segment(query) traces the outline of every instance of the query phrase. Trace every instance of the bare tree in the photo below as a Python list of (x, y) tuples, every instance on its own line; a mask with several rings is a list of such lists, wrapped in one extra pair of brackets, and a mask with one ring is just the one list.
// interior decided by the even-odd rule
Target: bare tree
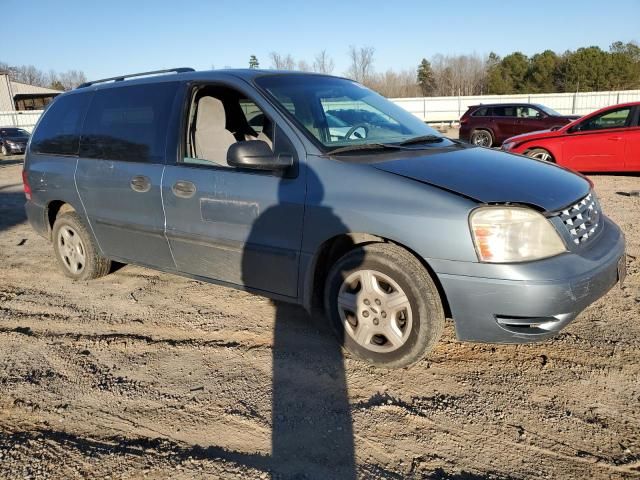
[(81, 71), (75, 70), (68, 70), (70, 71), (60, 73), (59, 78), (59, 82), (63, 87), (65, 91), (70, 90), (87, 81), (85, 74)]
[(415, 97), (421, 95), (421, 90), (416, 78), (416, 73), (412, 70), (404, 70), (397, 72), (391, 69), (381, 74), (373, 74), (368, 81), (368, 86), (382, 95), (390, 98), (407, 97)]
[(331, 74), (334, 69), (334, 61), (327, 54), (326, 50), (321, 50), (315, 57), (313, 65), (313, 71), (326, 74)]
[(349, 52), (350, 66), (346, 73), (347, 76), (361, 83), (366, 84), (371, 79), (373, 72), (373, 57), (375, 50), (372, 46), (367, 46), (358, 48), (354, 46), (349, 46)]
[(54, 70), (50, 70), (46, 73), (31, 65), (27, 65), (12, 67), (4, 63), (0, 62), (0, 70), (4, 70), (8, 72), (10, 77), (13, 81), (35, 86), (46, 87), (57, 89), (71, 90), (80, 84), (86, 82), (86, 76), (82, 71), (76, 70), (71, 70), (59, 73)]
[(305, 72), (308, 72), (312, 70), (312, 69), (308, 63), (304, 60), (300, 60), (297, 64), (297, 70)]
[(64, 90), (64, 86), (60, 80), (59, 75), (59, 73), (52, 69), (48, 71), (47, 78), (47, 87), (56, 90)]
[(32, 65), (24, 65), (15, 68), (13, 77), (15, 81), (31, 85), (43, 87), (47, 85), (47, 80), (46, 76), (43, 72)]
[(295, 66), (295, 62), (292, 56), (288, 54), (284, 56), (276, 52), (271, 52), (269, 55), (271, 62), (271, 68), (278, 70), (294, 70)]
[(473, 95), (483, 93), (486, 80), (486, 59), (476, 54), (468, 55), (453, 55), (455, 56), (437, 54), (432, 59), (432, 63), (434, 78), (436, 86), (436, 95), (448, 96), (453, 95)]

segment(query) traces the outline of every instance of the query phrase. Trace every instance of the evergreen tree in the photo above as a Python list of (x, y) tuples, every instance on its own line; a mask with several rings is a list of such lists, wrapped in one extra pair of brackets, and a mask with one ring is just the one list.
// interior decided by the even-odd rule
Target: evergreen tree
[(550, 93), (554, 92), (556, 87), (554, 83), (556, 71), (561, 60), (556, 53), (550, 50), (547, 50), (541, 53), (536, 54), (531, 57), (529, 68), (527, 75), (527, 81), (528, 91), (532, 93)]
[(249, 68), (252, 69), (258, 69), (259, 67), (259, 62), (256, 56), (257, 55), (251, 55), (249, 61)]
[(430, 96), (434, 94), (436, 87), (435, 77), (431, 66), (430, 62), (423, 58), (418, 68), (417, 73), (417, 80), (422, 92), (423, 96)]
[(487, 91), (488, 94), (505, 94), (512, 93), (513, 89), (513, 83), (502, 64), (502, 60), (498, 55), (493, 52), (491, 52), (487, 61), (487, 77), (486, 81)]

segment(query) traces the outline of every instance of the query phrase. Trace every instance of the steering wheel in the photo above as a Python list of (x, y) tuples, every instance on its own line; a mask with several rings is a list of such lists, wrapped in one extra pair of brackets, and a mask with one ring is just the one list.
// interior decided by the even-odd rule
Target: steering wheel
[(367, 125), (363, 123), (361, 123), (353, 126), (349, 129), (344, 138), (347, 139), (351, 139), (351, 136), (355, 134), (358, 129), (361, 128), (364, 130), (364, 136), (359, 135), (355, 138), (365, 139), (368, 135), (369, 129)]

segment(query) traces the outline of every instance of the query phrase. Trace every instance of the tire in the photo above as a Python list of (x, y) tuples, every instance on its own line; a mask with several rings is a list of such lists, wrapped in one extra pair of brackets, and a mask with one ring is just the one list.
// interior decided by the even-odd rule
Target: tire
[(10, 154), (10, 153), (6, 147), (3, 143), (0, 149), (3, 156), (9, 156)]
[(493, 134), (488, 130), (482, 129), (478, 129), (473, 131), (470, 137), (470, 143), (474, 145), (479, 146), (490, 148), (494, 143)]
[(555, 163), (555, 159), (548, 151), (542, 148), (535, 148), (531, 150), (526, 152), (526, 156), (543, 161), (550, 163)]
[(59, 215), (55, 221), (52, 233), (53, 246), (56, 257), (65, 275), (75, 280), (91, 280), (106, 275), (110, 271), (111, 261), (100, 254), (99, 249), (92, 236), (88, 231), (84, 223), (76, 212), (66, 212)]
[[(338, 260), (331, 269), (327, 278), (324, 291), (325, 312), (344, 348), (359, 359), (384, 368), (399, 368), (408, 366), (418, 361), (431, 351), (441, 336), (445, 320), (444, 311), (438, 290), (429, 273), (417, 259), (407, 251), (393, 244), (375, 243), (353, 249)], [(374, 288), (363, 288), (368, 284)], [(396, 306), (392, 304), (390, 300), (395, 300)]]

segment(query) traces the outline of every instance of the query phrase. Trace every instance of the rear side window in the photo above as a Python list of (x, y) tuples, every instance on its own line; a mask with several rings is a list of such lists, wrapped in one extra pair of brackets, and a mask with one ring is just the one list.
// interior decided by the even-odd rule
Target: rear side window
[(516, 108), (513, 106), (501, 106), (499, 107), (493, 107), (493, 114), (494, 116), (505, 117), (515, 117), (516, 115)]
[(147, 85), (140, 85), (109, 89), (96, 92), (90, 106), (84, 123), (80, 153), (81, 157), (135, 162), (164, 163), (167, 128), (169, 123), (172, 106), (178, 83), (173, 82)]
[(488, 115), (488, 110), (490, 110), (486, 107), (480, 107), (482, 108), (478, 108), (473, 114), (474, 117), (483, 117)]
[(54, 101), (44, 114), (31, 140), (31, 152), (36, 153), (58, 155), (77, 155), (79, 148), (79, 134), (83, 118), (90, 98), (90, 94), (73, 94), (61, 96)]

